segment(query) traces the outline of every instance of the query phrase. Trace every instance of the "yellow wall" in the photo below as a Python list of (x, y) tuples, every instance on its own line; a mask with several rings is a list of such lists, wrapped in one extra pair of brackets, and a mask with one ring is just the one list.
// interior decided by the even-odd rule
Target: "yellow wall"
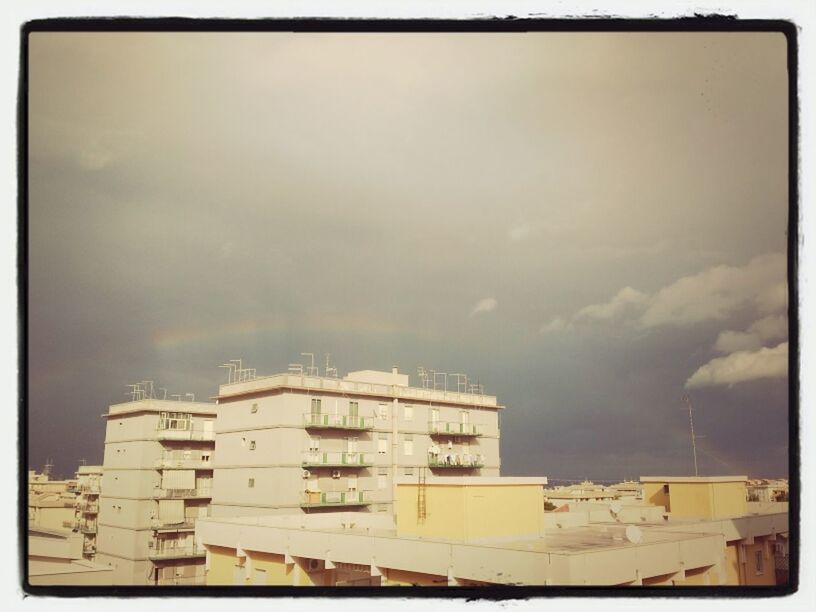
[(447, 577), (437, 575), (393, 569), (386, 569), (382, 577), (382, 584), (385, 586), (410, 586), (414, 585), (421, 586), (447, 586), (448, 582)]
[(667, 511), (670, 511), (669, 502), (669, 498), (663, 492), (664, 483), (648, 482), (643, 484), (643, 498), (648, 502), (656, 505), (665, 507)]
[[(747, 513), (745, 482), (704, 482), (672, 482), (668, 483), (654, 482), (644, 483), (644, 499), (648, 502), (666, 507), (669, 512), (676, 516), (719, 518), (742, 516)], [(668, 496), (664, 495), (663, 488), (666, 483), (670, 487)]]
[(682, 586), (705, 586), (707, 585), (716, 586), (716, 582), (712, 573), (711, 568), (707, 567), (690, 569), (685, 572), (685, 579), (681, 581), (676, 581), (675, 585)]
[(252, 572), (248, 583), (255, 584), (255, 569), (264, 571), (266, 576), (266, 582), (263, 584), (272, 585), (286, 585), (291, 586), (293, 583), (293, 565), (286, 566), (283, 555), (253, 551), (247, 551), (248, 558), (251, 559)]
[(66, 529), (62, 523), (75, 520), (75, 509), (72, 507), (37, 507), (35, 513), (35, 519), (33, 522), (36, 526), (53, 529)]
[[(774, 558), (770, 548), (766, 548), (761, 540), (757, 539), (754, 545), (745, 545), (745, 563), (742, 568), (742, 584), (747, 586), (768, 585), (774, 585), (776, 580), (774, 565)], [(762, 555), (762, 573), (757, 575), (755, 554), (759, 551)]]
[(233, 585), (234, 568), (237, 562), (236, 549), (216, 546), (208, 546), (210, 557), (209, 568), (206, 572), (206, 585), (210, 586)]
[(411, 535), (452, 539), (478, 538), (511, 535), (540, 534), (543, 530), (543, 487), (539, 485), (498, 486), (482, 485), (440, 485), (426, 486), (426, 517), (423, 522), (419, 522), (417, 498), (418, 485), (398, 485), (397, 500), (397, 530), (399, 535)]

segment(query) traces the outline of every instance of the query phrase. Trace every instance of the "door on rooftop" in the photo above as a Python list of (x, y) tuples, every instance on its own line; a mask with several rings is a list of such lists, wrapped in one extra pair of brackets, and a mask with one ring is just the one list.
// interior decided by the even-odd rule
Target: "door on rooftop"
[(311, 414), (315, 414), (317, 415), (321, 414), (321, 398), (311, 398)]

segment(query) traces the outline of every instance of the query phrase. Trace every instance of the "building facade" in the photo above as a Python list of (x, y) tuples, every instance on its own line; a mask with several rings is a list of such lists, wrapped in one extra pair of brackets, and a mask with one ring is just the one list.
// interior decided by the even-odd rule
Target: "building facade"
[(394, 369), (390, 372), (358, 371), (341, 378), (291, 372), (221, 385), (216, 399), (218, 415), (214, 432), (218, 454), (213, 480), (212, 516), (255, 516), (296, 512), (311, 513), (336, 510), (393, 513), (397, 478), (421, 478), (442, 474), (454, 476), (498, 476), (500, 470), (499, 433), (499, 406), (494, 396), (409, 386), (408, 376)]
[(96, 554), (96, 543), (99, 501), (99, 496), (101, 488), (102, 466), (86, 466), (78, 466), (76, 474), (76, 484), (72, 487), (76, 494), (76, 520), (75, 527), (83, 536), (83, 554), (86, 559), (93, 560)]
[(113, 584), (199, 584), (203, 578), (204, 551), (194, 539), (195, 519), (208, 515), (212, 488), (216, 412), (213, 404), (182, 401), (144, 399), (110, 406), (107, 418), (103, 471), (98, 506), (96, 561), (113, 567)]

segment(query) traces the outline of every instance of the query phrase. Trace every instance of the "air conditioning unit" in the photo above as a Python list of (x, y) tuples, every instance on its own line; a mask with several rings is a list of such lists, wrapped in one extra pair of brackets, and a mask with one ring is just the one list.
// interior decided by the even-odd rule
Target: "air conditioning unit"
[(337, 479), (339, 479), (341, 474), (339, 470), (333, 470), (331, 474), (332, 478)]
[(303, 479), (307, 479), (310, 478), (311, 474), (312, 473), (308, 470), (303, 470), (302, 473), (302, 477)]

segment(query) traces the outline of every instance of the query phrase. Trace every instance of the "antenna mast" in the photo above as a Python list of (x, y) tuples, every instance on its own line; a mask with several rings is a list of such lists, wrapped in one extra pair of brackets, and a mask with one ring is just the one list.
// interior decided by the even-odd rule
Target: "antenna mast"
[(688, 407), (690, 430), (693, 454), (695, 477), (699, 475), (698, 472), (698, 467), (696, 449), (696, 439), (694, 431), (693, 422), (693, 410), (690, 398), (689, 398), (688, 394), (684, 394), (683, 398)]

